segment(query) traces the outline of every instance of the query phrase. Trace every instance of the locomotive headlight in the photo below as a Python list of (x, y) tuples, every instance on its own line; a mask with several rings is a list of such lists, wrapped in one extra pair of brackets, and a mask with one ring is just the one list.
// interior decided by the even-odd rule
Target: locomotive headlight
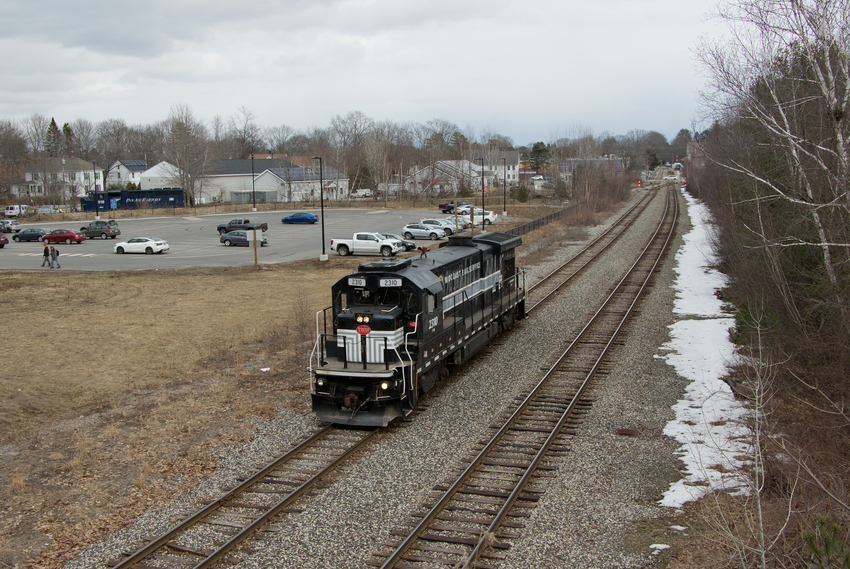
[(356, 317), (356, 321), (359, 323), (362, 323), (363, 321), (363, 316), (359, 315)]
[(387, 382), (382, 382), (380, 385), (380, 386), (382, 390), (386, 390), (389, 389), (389, 383)]
[(316, 382), (319, 387), (323, 387), (324, 386), (326, 382), (324, 378), (318, 378)]
[(368, 316), (363, 316), (363, 322), (365, 323), (369, 323), (370, 321), (370, 317)]

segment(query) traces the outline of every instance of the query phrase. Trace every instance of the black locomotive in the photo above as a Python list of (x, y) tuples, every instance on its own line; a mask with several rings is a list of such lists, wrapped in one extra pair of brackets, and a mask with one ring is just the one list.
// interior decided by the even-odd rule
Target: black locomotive
[(519, 237), (503, 233), (488, 233), (473, 237), (452, 237), (437, 250), (424, 252), (417, 258), (391, 259), (361, 264), (357, 272), (338, 281), (332, 288), (332, 305), (317, 315), (318, 340), (310, 360), (312, 408), (321, 420), (339, 424), (366, 426), (385, 426), (394, 418), (408, 414), (415, 406), (419, 397), (448, 375), (452, 367), (464, 363), (488, 344), (498, 334), (525, 316), (525, 289), (522, 272), (517, 270), (514, 253), (522, 241)]

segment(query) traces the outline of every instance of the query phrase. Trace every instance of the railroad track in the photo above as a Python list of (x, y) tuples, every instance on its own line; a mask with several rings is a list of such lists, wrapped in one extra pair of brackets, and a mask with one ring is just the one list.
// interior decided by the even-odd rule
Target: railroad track
[(573, 256), (529, 288), (527, 292), (527, 315), (534, 311), (572, 279), (592, 264), (599, 256), (616, 242), (642, 213), (657, 194), (645, 192), (640, 199), (619, 218), (605, 231)]
[[(294, 503), (370, 440), (378, 431), (351, 431), (328, 426), (272, 462), (217, 499), (132, 553), (126, 553), (124, 559), (110, 561), (107, 565), (122, 569), (133, 567), (186, 567), (203, 568), (233, 560), (226, 556), (277, 515), (289, 511)], [(652, 195), (647, 193), (606, 231), (560, 267), (539, 281), (533, 289), (543, 292), (534, 306), (538, 306), (587, 266), (622, 235), (627, 227), (647, 207)], [(213, 544), (206, 548), (199, 548), (194, 534), (203, 535), (203, 542)], [(542, 472), (548, 467), (542, 466), (537, 469)], [(428, 407), (420, 406), (420, 412)]]
[[(360, 449), (380, 431), (350, 430), (328, 426), (313, 435), (245, 480), (222, 496), (190, 516), (124, 559), (107, 563), (121, 569), (135, 567), (157, 567), (206, 568), (218, 562), (275, 516), (287, 510), (301, 497)], [(202, 542), (215, 544), (207, 549), (198, 549), (192, 534), (203, 535)]]
[(394, 535), (404, 536), (401, 542), (387, 542), (385, 549), (374, 553), (371, 565), (383, 568), (466, 567), (491, 567), (485, 560), (503, 559), (510, 543), (505, 541), (519, 536), (518, 530), (543, 491), (541, 482), (555, 467), (553, 462), (568, 449), (571, 427), (591, 404), (585, 394), (608, 353), (652, 278), (673, 236), (678, 216), (678, 201), (673, 191), (668, 191), (665, 213), (647, 247), (600, 308), (519, 406), (475, 456), (468, 460), (469, 464), (453, 482), (436, 488), (435, 502), (428, 512), (414, 512), (410, 530), (397, 530)]

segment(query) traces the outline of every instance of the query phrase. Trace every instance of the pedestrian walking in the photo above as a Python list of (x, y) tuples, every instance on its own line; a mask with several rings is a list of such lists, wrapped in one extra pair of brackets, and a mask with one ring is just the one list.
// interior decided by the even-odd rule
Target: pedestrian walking
[[(58, 261), (59, 252), (55, 247), (51, 246), (50, 249), (50, 257), (52, 261), (52, 264), (55, 264), (55, 268), (61, 268)], [(51, 264), (51, 268), (53, 268), (52, 266)]]
[(46, 241), (44, 243), (43, 256), (43, 260), (42, 267), (49, 265), (52, 269), (52, 264), (50, 254), (50, 249)]

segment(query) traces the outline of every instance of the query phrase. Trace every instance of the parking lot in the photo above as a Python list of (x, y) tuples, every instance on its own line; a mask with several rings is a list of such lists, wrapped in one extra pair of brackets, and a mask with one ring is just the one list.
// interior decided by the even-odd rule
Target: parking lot
[[(220, 242), (216, 226), (237, 217), (247, 217), (253, 222), (267, 222), (269, 229), (264, 234), (270, 244), (257, 250), (258, 263), (265, 264), (318, 258), (322, 252), (322, 221), (312, 225), (284, 225), (281, 219), (297, 210), (283, 210), (274, 212), (208, 215), (193, 217), (167, 217), (117, 220), (121, 235), (114, 239), (89, 239), (80, 244), (58, 244), (62, 270), (96, 271), (202, 267), (226, 267), (250, 265), (254, 263), (254, 253), (251, 247), (226, 247)], [(331, 238), (351, 238), (355, 231), (383, 232), (400, 234), (403, 226), (427, 217), (443, 217), (436, 208), (397, 210), (367, 209), (326, 209), (324, 218), (325, 253), (334, 256), (329, 247)], [(0, 270), (41, 270), (42, 244), (36, 241), (16, 243), (12, 240), (13, 234), (5, 234), (11, 242), (0, 250)], [(114, 253), (115, 243), (140, 236), (158, 237), (169, 242), (170, 251), (154, 255)], [(21, 227), (43, 227), (51, 230), (59, 228), (78, 230), (89, 221), (31, 223), (22, 218)], [(436, 246), (432, 241), (421, 241), (428, 246)], [(320, 210), (306, 210), (320, 216)], [(100, 219), (109, 219), (103, 214)]]

